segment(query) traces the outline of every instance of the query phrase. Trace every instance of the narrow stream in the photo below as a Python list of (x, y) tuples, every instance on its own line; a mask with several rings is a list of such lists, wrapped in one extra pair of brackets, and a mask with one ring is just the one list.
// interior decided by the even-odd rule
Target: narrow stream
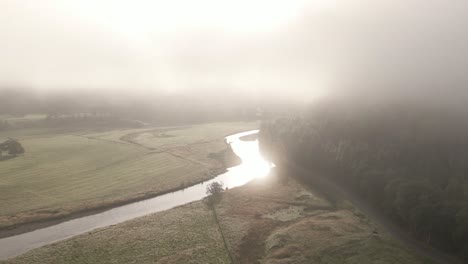
[(206, 186), (215, 181), (224, 183), (224, 187), (232, 188), (243, 185), (255, 178), (264, 177), (268, 174), (273, 165), (263, 159), (259, 152), (258, 141), (244, 141), (240, 140), (241, 137), (253, 134), (258, 133), (258, 130), (251, 131), (240, 133), (226, 137), (226, 141), (230, 144), (233, 150), (242, 160), (242, 164), (238, 166), (231, 168), (226, 172), (209, 181), (189, 187), (183, 190), (178, 191), (122, 206), (97, 214), (76, 219), (61, 223), (53, 226), (6, 238), (0, 239), (0, 260), (14, 257), (33, 249), (88, 232), (95, 229), (117, 224), (132, 219), (153, 213), (165, 210), (194, 201), (202, 199), (206, 196)]

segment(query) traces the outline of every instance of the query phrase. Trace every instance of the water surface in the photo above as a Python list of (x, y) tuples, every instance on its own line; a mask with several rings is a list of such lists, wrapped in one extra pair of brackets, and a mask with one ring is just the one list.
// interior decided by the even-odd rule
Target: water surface
[(260, 155), (258, 141), (244, 141), (240, 140), (241, 137), (253, 134), (258, 133), (258, 129), (226, 137), (226, 141), (230, 144), (234, 152), (240, 157), (242, 161), (241, 165), (231, 168), (226, 172), (209, 181), (189, 187), (185, 189), (138, 202), (122, 206), (97, 214), (75, 219), (45, 228), (14, 236), (0, 239), (0, 259), (5, 259), (20, 255), (30, 250), (84, 233), (95, 229), (117, 224), (132, 219), (153, 213), (165, 210), (194, 201), (202, 199), (206, 196), (206, 186), (214, 181), (223, 182), (224, 187), (231, 188), (237, 187), (245, 184), (255, 178), (264, 177), (268, 174), (273, 164), (268, 162)]

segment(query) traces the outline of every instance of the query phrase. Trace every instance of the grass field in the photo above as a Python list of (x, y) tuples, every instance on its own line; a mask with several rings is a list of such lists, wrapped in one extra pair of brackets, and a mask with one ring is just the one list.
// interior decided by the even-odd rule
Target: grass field
[(97, 230), (66, 241), (54, 244), (38, 249), (5, 263), (20, 263), (37, 264), (41, 263), (56, 264), (79, 264), (136, 263), (140, 264), (151, 263), (169, 263), (218, 264), (229, 263), (229, 259), (225, 249), (217, 226), (210, 210), (200, 202), (188, 205), (120, 224), (116, 226)]
[(241, 188), (236, 189), (226, 195), (218, 208), (219, 217), (222, 229), (229, 243), (230, 249), (238, 263), (295, 263), (360, 264), (375, 263), (384, 264), (397, 263), (416, 264), (431, 263), (414, 253), (406, 249), (394, 241), (381, 231), (363, 215), (347, 203), (339, 204), (333, 204), (306, 189), (291, 179), (285, 183), (277, 175), (265, 180), (259, 180)]
[[(224, 123), (202, 125), (180, 128), (164, 128), (164, 132), (171, 137), (148, 137), (142, 142), (138, 141), (138, 145), (121, 139), (129, 136), (139, 138), (147, 133), (162, 130), (154, 128), (126, 130), (118, 130), (102, 132), (78, 131), (68, 134), (60, 134), (37, 129), (0, 133), (0, 141), (7, 137), (18, 138), (26, 150), (26, 155), (0, 162), (0, 228), (5, 228), (24, 223), (69, 215), (80, 211), (112, 205), (130, 200), (148, 197), (206, 179), (223, 166), (220, 162), (207, 156), (211, 153), (217, 153), (227, 148), (223, 140), (225, 135), (257, 127), (255, 123)], [(163, 148), (157, 146), (171, 146)]]
[[(372, 263), (387, 264), (399, 263), (412, 264), (431, 263), (393, 240), (348, 203), (332, 204), (291, 180), (286, 183), (273, 174), (267, 178), (254, 181), (242, 187), (231, 189), (224, 194), (220, 204), (216, 208), (220, 225), (235, 263), (285, 263), (368, 264)], [(102, 229), (32, 251), (24, 255), (1, 263), (8, 264), (60, 263), (229, 263), (227, 252), (223, 246), (223, 241), (212, 215), (207, 206), (201, 201), (137, 219), (111, 227)]]

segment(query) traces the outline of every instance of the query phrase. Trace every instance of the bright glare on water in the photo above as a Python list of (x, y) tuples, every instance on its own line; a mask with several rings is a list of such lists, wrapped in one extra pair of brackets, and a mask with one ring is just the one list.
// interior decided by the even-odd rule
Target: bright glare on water
[(235, 154), (241, 158), (242, 164), (236, 167), (230, 168), (226, 174), (220, 176), (220, 179), (214, 179), (217, 181), (223, 181), (225, 187), (231, 188), (243, 185), (256, 178), (262, 178), (268, 175), (273, 165), (262, 157), (259, 150), (258, 140), (252, 141), (243, 141), (239, 139), (242, 137), (258, 133), (258, 130), (255, 130), (234, 135), (226, 138), (227, 142), (230, 144)]
[(229, 136), (225, 139), (231, 146), (235, 154), (240, 157), (242, 161), (241, 165), (231, 168), (226, 172), (209, 181), (189, 187), (185, 189), (146, 200), (118, 207), (101, 213), (80, 218), (65, 222), (49, 227), (11, 237), (0, 239), (0, 260), (10, 258), (21, 254), (33, 249), (58, 241), (91, 231), (95, 229), (117, 224), (122, 222), (153, 213), (165, 210), (191, 202), (202, 199), (206, 196), (206, 186), (213, 182), (221, 182), (229, 189), (243, 185), (254, 179), (266, 177), (274, 165), (263, 158), (260, 154), (258, 140), (252, 141), (243, 141), (239, 138), (260, 132), (258, 130), (254, 130)]

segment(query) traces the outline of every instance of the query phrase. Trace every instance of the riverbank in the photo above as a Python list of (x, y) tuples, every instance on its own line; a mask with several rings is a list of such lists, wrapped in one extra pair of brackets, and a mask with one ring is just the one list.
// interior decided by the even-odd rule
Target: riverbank
[[(0, 198), (5, 201), (0, 207), (0, 238), (15, 235), (50, 226), (77, 218), (98, 213), (119, 206), (150, 198), (182, 189), (208, 180), (222, 173), (229, 167), (239, 164), (239, 160), (224, 141), (224, 135), (255, 128), (255, 123), (226, 123), (224, 124), (209, 124), (166, 130), (166, 134), (172, 135), (169, 142), (160, 137), (145, 139), (152, 144), (168, 145), (173, 144), (170, 148), (160, 148), (156, 151), (150, 151), (132, 144), (117, 141), (128, 132), (122, 131), (109, 131), (101, 133), (64, 136), (63, 135), (29, 136), (23, 139), (30, 152), (24, 159), (12, 164), (2, 163), (5, 173), (1, 180), (0, 189), (6, 186), (19, 186), (15, 194), (14, 189), (0, 194)], [(51, 169), (43, 172), (44, 168), (36, 167), (24, 168), (38, 163), (42, 167), (53, 166)], [(102, 160), (106, 160), (107, 156), (115, 161), (108, 164), (97, 164)], [(53, 153), (58, 147), (63, 148), (61, 155)], [(42, 151), (51, 154), (46, 158), (38, 154)], [(214, 130), (206, 136), (202, 132), (210, 129)], [(28, 192), (19, 190), (28, 184)], [(70, 187), (74, 188), (68, 193), (62, 192)], [(145, 134), (147, 130), (137, 130), (141, 134)], [(40, 183), (32, 187), (31, 182)], [(97, 169), (88, 170), (90, 166)], [(74, 167), (70, 168), (70, 161)], [(85, 182), (87, 186), (80, 186)], [(63, 137), (70, 141), (65, 142)], [(65, 152), (69, 157), (64, 157)], [(84, 179), (90, 180), (89, 184)], [(89, 199), (85, 203), (84, 198)], [(53, 197), (58, 196), (60, 200)]]
[[(381, 230), (359, 211), (345, 201), (333, 203), (297, 182), (283, 173), (277, 171), (269, 176), (252, 181), (245, 186), (231, 189), (224, 193), (220, 203), (215, 207), (221, 229), (224, 235), (229, 252), (236, 263), (346, 263), (396, 263), (419, 264), (431, 262), (393, 240), (385, 231)], [(1, 264), (46, 263), (54, 264), (63, 263), (126, 263), (130, 262), (145, 263), (229, 263), (229, 256), (211, 211), (202, 200), (166, 211), (146, 216), (120, 224), (100, 229), (60, 242), (37, 249)]]
[(248, 135), (240, 138), (240, 140), (245, 141), (253, 141), (258, 140), (258, 134), (254, 134), (252, 135)]
[[(42, 219), (33, 220), (30, 222), (26, 222), (15, 225), (8, 226), (0, 230), (0, 239), (13, 236), (56, 225), (65, 222), (87, 216), (98, 214), (111, 209), (133, 203), (149, 199), (184, 189), (190, 186), (196, 185), (212, 179), (218, 175), (224, 173), (228, 167), (222, 169), (222, 168), (210, 170), (211, 175), (195, 182), (189, 182), (172, 189), (168, 189), (162, 192), (145, 194), (146, 195), (120, 201), (116, 201), (92, 208), (86, 208), (82, 210), (73, 212), (67, 215), (64, 215)], [(234, 167), (237, 164), (235, 159), (230, 162)], [(228, 152), (231, 152), (230, 147)]]

